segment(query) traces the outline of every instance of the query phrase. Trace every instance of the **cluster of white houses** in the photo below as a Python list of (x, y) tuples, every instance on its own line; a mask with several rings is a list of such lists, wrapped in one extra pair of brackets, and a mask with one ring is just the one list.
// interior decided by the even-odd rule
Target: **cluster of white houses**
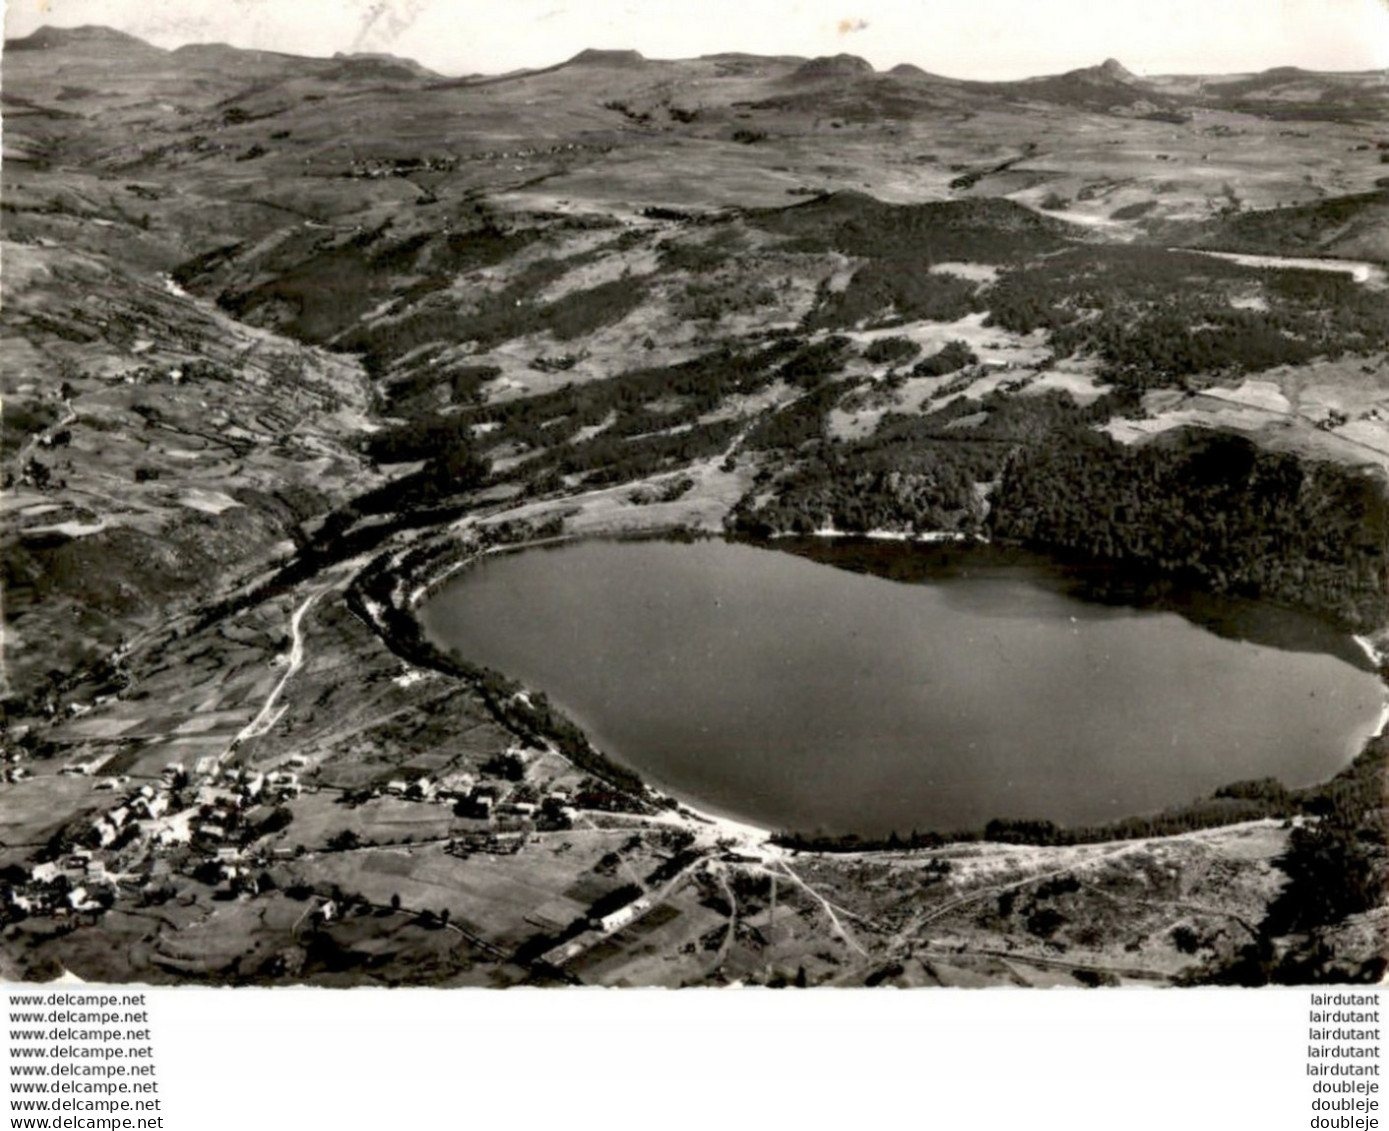
[[(301, 793), (300, 774), (310, 761), (298, 754), (269, 769), (225, 764), (214, 754), (199, 758), (190, 769), (180, 761), (166, 765), (158, 778), (132, 784), (130, 776), (112, 771), (117, 748), (70, 761), (59, 771), (66, 776), (92, 779), (94, 792), (113, 794), (109, 807), (78, 825), (68, 825), (46, 862), (14, 866), (0, 895), (0, 917), (100, 912), (113, 904), (121, 892), (157, 891), (160, 878), (176, 868), (215, 886), (214, 898), (256, 893), (267, 872), (257, 863), (294, 854), (288, 847), (248, 853), (246, 846), (266, 830), (266, 821), (248, 814), (255, 809), (274, 817), (275, 809)], [(531, 821), (569, 826), (578, 816), (568, 789), (537, 789), (535, 785), (459, 770), (439, 776), (394, 776), (371, 791), (374, 796), (453, 806), (455, 814), (488, 822), (488, 828), (468, 835), (455, 846), (460, 851), (516, 851)], [(619, 929), (646, 909), (639, 899), (602, 917), (601, 928), (604, 933)], [(4, 759), (6, 777), (13, 781), (24, 773), (17, 756)], [(505, 757), (524, 764), (528, 751), (512, 746)], [(319, 912), (325, 920), (335, 913), (331, 905)]]
[[(64, 851), (58, 858), (31, 866), (26, 880), (6, 886), (8, 905), (28, 915), (100, 911), (115, 901), (119, 884), (140, 886), (149, 876), (112, 868), (112, 862), (142, 858), (149, 847), (166, 849), (197, 842), (221, 865), (222, 879), (235, 878), (241, 850), (233, 841), (243, 811), (258, 805), (274, 805), (298, 795), (301, 788), (297, 771), (284, 766), (269, 771), (221, 767), (215, 758), (199, 760), (195, 786), (182, 763), (168, 764), (157, 781), (143, 783), (93, 819), (76, 838), (81, 844)], [(62, 773), (86, 776), (96, 775), (112, 756), (108, 754), (65, 766)], [(116, 791), (128, 786), (128, 777), (98, 777), (94, 791)], [(106, 860), (94, 855), (105, 850)]]

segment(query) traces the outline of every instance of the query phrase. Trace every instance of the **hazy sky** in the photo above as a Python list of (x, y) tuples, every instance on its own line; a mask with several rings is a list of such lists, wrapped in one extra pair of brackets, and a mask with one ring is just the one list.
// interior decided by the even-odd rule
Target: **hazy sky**
[(805, 55), (853, 52), (884, 68), (907, 61), (935, 72), (964, 77), (1005, 78), (1062, 71), (1115, 57), (1137, 73), (1244, 71), (1280, 65), (1343, 70), (1389, 68), (1389, 0), (646, 0), (309, 0), (6, 0), (6, 35), (24, 35), (41, 25), (108, 24), (165, 46), (212, 41), (313, 55), (355, 50), (394, 52), (448, 74), (496, 72), (555, 63), (586, 47), (634, 48), (653, 58), (676, 58), (728, 50)]

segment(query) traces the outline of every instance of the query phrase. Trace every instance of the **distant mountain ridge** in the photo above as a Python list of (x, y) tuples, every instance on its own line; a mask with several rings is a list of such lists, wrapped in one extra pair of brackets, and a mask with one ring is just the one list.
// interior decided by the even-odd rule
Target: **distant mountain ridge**
[(104, 25), (84, 25), (73, 27), (59, 27), (43, 25), (28, 36), (5, 40), (4, 47), (7, 51), (50, 49), (79, 44), (106, 43), (140, 47), (152, 50), (162, 50), (135, 36)]
[(1113, 84), (1134, 84), (1142, 81), (1114, 58), (1109, 58), (1097, 67), (1079, 69), (1069, 73), (1071, 77), (1084, 80)]
[[(953, 83), (972, 81), (997, 87), (1065, 80), (1101, 85), (1146, 87), (1151, 81), (1131, 71), (1112, 57), (1095, 66), (1013, 80), (970, 80), (938, 75), (906, 61), (880, 73), (869, 60), (847, 53), (806, 58), (793, 55), (761, 55), (747, 52), (729, 51), (698, 56), (699, 61), (787, 67), (791, 76), (802, 79), (879, 77), (924, 78)], [(70, 27), (44, 25), (28, 35), (4, 40), (5, 51), (18, 51), (102, 44), (164, 52), (161, 48), (127, 32), (104, 25), (90, 24)], [(324, 63), (335, 60), (366, 69), (373, 65), (403, 74), (407, 71), (417, 77), (445, 77), (414, 60), (393, 54), (336, 52), (331, 56), (308, 56), (238, 47), (233, 45), (197, 43), (176, 48), (174, 53), (219, 47), (227, 51)], [(564, 61), (544, 67), (521, 69), (513, 74), (546, 73), (565, 66), (640, 69), (686, 60), (651, 60), (635, 49), (586, 48)], [(1216, 74), (1205, 76), (1211, 86), (1265, 84), (1333, 76), (1355, 77), (1370, 72), (1320, 72), (1283, 64), (1250, 75)]]
[[(1212, 108), (1292, 120), (1362, 121), (1389, 110), (1389, 77), (1381, 72), (1320, 73), (1285, 65), (1254, 74), (1139, 76), (1114, 58), (1061, 73), (1007, 81), (946, 77), (905, 62), (883, 71), (862, 56), (846, 53), (813, 57), (725, 52), (684, 59), (650, 59), (635, 49), (587, 48), (556, 64), (495, 74), (444, 76), (408, 58), (382, 53), (337, 53), (331, 56), (307, 56), (221, 44), (188, 44), (168, 51), (115, 28), (94, 25), (66, 28), (44, 25), (29, 35), (5, 41), (5, 50), (67, 52), (97, 80), (99, 72), (127, 72), (127, 78), (157, 69), (172, 92), (181, 83), (246, 82), (242, 92), (230, 91), (223, 97), (252, 98), (273, 88), (308, 81), (363, 88), (419, 85), (430, 92), (528, 82), (543, 77), (576, 106), (592, 101), (635, 106), (634, 115), (664, 116), (663, 101), (675, 96), (716, 106), (722, 96), (716, 88), (692, 89), (702, 84), (724, 80), (763, 84), (730, 97), (756, 109), (862, 123), (901, 120), (943, 112), (1010, 108), (1026, 104), (1067, 107), (1084, 113), (1189, 123), (1195, 111)], [(280, 112), (268, 103), (247, 112)]]

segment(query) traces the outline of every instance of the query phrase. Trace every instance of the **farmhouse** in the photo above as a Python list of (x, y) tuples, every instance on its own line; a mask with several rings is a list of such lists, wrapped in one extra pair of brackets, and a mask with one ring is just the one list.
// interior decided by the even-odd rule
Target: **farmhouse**
[(604, 916), (599, 920), (601, 929), (604, 933), (611, 933), (632, 921), (649, 907), (649, 901), (644, 898), (638, 898), (632, 902)]

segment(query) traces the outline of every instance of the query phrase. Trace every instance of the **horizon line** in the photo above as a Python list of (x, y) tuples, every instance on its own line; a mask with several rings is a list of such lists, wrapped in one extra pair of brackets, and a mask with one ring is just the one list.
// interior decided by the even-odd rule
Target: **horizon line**
[(1266, 74), (1278, 71), (1297, 71), (1314, 75), (1389, 75), (1389, 66), (1340, 70), (1312, 68), (1293, 63), (1280, 63), (1254, 70), (1244, 69), (1225, 71), (1133, 71), (1112, 54), (1099, 63), (1057, 71), (1042, 72), (1009, 79), (980, 79), (931, 71), (906, 59), (881, 69), (862, 55), (847, 51), (821, 55), (779, 54), (733, 49), (684, 56), (649, 56), (634, 47), (586, 47), (555, 62), (494, 72), (450, 73), (433, 68), (413, 56), (378, 50), (354, 51), (341, 49), (322, 55), (239, 45), (224, 39), (190, 40), (168, 48), (112, 24), (90, 23), (65, 24), (45, 22), (26, 34), (4, 37), (4, 48), (45, 32), (100, 31), (113, 32), (150, 48), (170, 54), (187, 48), (214, 47), (291, 59), (330, 61), (336, 58), (390, 58), (410, 63), (445, 80), (492, 79), (553, 71), (577, 60), (586, 54), (635, 56), (645, 63), (685, 63), (738, 55), (749, 59), (813, 61), (851, 58), (868, 65), (873, 75), (886, 76), (899, 67), (911, 67), (931, 77), (959, 82), (995, 85), (1058, 77), (1100, 68), (1113, 61), (1137, 79), (1200, 78)]

